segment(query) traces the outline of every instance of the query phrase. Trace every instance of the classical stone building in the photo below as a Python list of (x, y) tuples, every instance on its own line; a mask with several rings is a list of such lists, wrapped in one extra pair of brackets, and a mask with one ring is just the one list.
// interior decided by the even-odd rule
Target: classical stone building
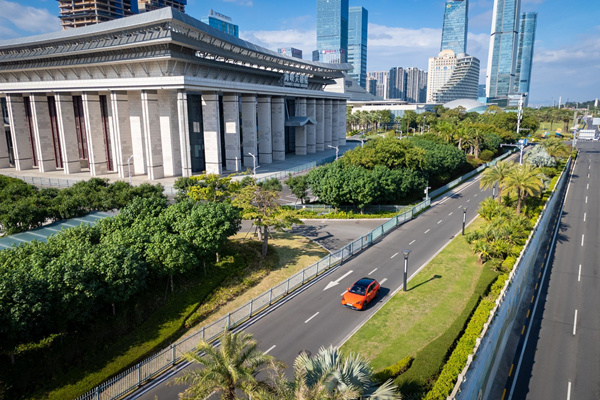
[(171, 7), (95, 25), (43, 35), (0, 42), (0, 99), (8, 119), (9, 135), (0, 138), (0, 168), (14, 167), (17, 171), (35, 168), (42, 172), (62, 169), (66, 175), (88, 169), (92, 177), (114, 171), (121, 177), (127, 176), (129, 161), (134, 174), (146, 174), (150, 180), (168, 176), (188, 176), (205, 171), (212, 173), (230, 173), (253, 167), (253, 155), (261, 164), (285, 159), (287, 153), (302, 155), (322, 151), (330, 146), (345, 145), (346, 94), (326, 91), (326, 87), (343, 78), (343, 72), (352, 68), (347, 64), (327, 64), (288, 57), (225, 34)]

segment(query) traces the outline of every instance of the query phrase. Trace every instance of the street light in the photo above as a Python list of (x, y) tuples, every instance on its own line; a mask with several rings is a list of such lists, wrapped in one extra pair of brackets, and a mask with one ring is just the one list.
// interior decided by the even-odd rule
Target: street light
[(431, 189), (431, 187), (427, 186), (426, 187), (424, 190), (425, 195), (426, 195), (425, 200), (426, 202), (429, 198), (429, 189)]
[(462, 230), (462, 234), (464, 237), (465, 232), (466, 214), (468, 207), (464, 207), (463, 210), (463, 215)]
[(248, 153), (253, 159), (253, 176), (256, 177), (256, 171), (257, 167), (256, 162), (256, 156), (254, 154), (250, 153)]
[(359, 140), (361, 143), (361, 147), (364, 147), (364, 139), (359, 139)]
[(407, 291), (407, 274), (408, 258), (411, 251), (411, 250), (406, 249), (401, 251), (404, 257), (404, 278), (403, 291)]
[(129, 179), (130, 186), (132, 186), (131, 168), (131, 160), (134, 156), (135, 155), (131, 155), (128, 159), (128, 163)]
[(524, 148), (526, 145), (526, 141), (525, 139), (522, 143), (516, 144), (501, 144), (500, 147), (516, 147), (520, 149), (520, 151), (519, 164), (522, 165), (523, 155)]
[(337, 146), (328, 145), (329, 148), (332, 148), (336, 150), (336, 160), (338, 160), (339, 156), (339, 147)]
[(496, 184), (495, 182), (492, 188), (492, 199), (495, 199), (495, 194)]

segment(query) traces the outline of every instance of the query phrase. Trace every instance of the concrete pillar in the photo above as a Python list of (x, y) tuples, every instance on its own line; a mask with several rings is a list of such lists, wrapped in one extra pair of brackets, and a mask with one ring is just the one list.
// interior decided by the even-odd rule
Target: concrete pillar
[(242, 170), (241, 140), (240, 131), (240, 116), (239, 95), (235, 94), (225, 94), (223, 98), (224, 129), (225, 145), (226, 169), (229, 171), (233, 171), (237, 172)]
[(331, 124), (332, 128), (332, 146), (339, 146), (339, 108), (337, 102), (337, 100), (332, 100), (332, 114), (331, 112), (332, 120)]
[(192, 177), (191, 162), (190, 135), (189, 131), (188, 104), (187, 95), (185, 91), (179, 90), (177, 94), (177, 101), (178, 123), (179, 130), (178, 135), (180, 146), (181, 168), (181, 175), (184, 177)]
[(39, 169), (41, 173), (56, 170), (56, 165), (50, 120), (48, 104), (48, 97), (44, 94), (36, 94), (30, 94), (30, 102), (32, 117), (32, 123), (36, 145), (38, 164)]
[[(129, 157), (133, 154), (131, 135), (130, 113), (127, 92), (116, 92), (112, 91), (109, 98), (112, 114), (112, 120), (111, 129), (114, 146), (114, 158), (119, 178), (128, 178), (131, 167), (131, 173), (134, 174), (134, 166), (128, 164)], [(133, 159), (130, 161), (133, 163)]]
[[(306, 125), (295, 128), (295, 151), (296, 155), (307, 155), (307, 134)], [(307, 103), (305, 98), (296, 98), (296, 116), (306, 116), (307, 107), (306, 104)]]
[(55, 98), (58, 129), (62, 152), (63, 164), (65, 174), (71, 174), (81, 172), (81, 165), (79, 155), (79, 151), (77, 138), (73, 102), (73, 96), (68, 93), (56, 93)]
[(272, 135), (273, 157), (273, 161), (281, 161), (285, 160), (285, 116), (284, 97), (273, 97), (271, 101), (271, 127)]
[(206, 172), (210, 174), (222, 174), (221, 143), (219, 105), (219, 96), (215, 93), (202, 93), (202, 116), (204, 132), (204, 141)]
[[(10, 161), (8, 144), (6, 139), (4, 135), (5, 135), (4, 126), (2, 126), (0, 134), (0, 168), (5, 168), (10, 167)], [(0, 115), (5, 115), (4, 104), (0, 102), (1, 106), (0, 107)]]
[(143, 118), (143, 133), (144, 137), (147, 167), (146, 168), (148, 179), (153, 180), (163, 178), (164, 174), (160, 122), (158, 100), (158, 95), (156, 91), (149, 91), (143, 90), (141, 93), (141, 98)]
[(346, 136), (347, 128), (346, 130), (347, 111), (346, 100), (339, 100), (339, 112), (338, 116), (339, 120), (339, 130), (340, 128), (339, 145), (342, 146), (346, 146)]
[(174, 90), (160, 90), (158, 93), (158, 104), (160, 124), (160, 134), (162, 146), (162, 155), (164, 174), (166, 176), (177, 176), (181, 175), (181, 161), (180, 152), (178, 106), (177, 101), (177, 92)]
[(316, 99), (316, 118), (317, 124), (315, 128), (316, 130), (316, 151), (318, 152), (324, 150), (324, 135), (325, 131), (324, 108), (324, 99)]
[(15, 166), (17, 171), (25, 170), (33, 168), (33, 158), (29, 136), (29, 129), (25, 109), (23, 96), (20, 94), (7, 94), (7, 106), (13, 147), (13, 151), (15, 159)]
[(141, 91), (129, 91), (127, 94), (127, 98), (129, 106), (129, 117), (132, 147), (133, 161), (133, 168), (132, 175), (142, 174), (146, 174), (146, 149), (143, 125), (143, 114), (141, 96)]
[(254, 164), (253, 157), (248, 154), (250, 153), (258, 157), (257, 146), (257, 125), (256, 116), (257, 108), (255, 95), (242, 95), (242, 126), (243, 148), (243, 159), (244, 167), (252, 169)]
[(85, 124), (86, 131), (87, 135), (88, 149), (89, 167), (91, 176), (97, 176), (107, 173), (106, 145), (104, 137), (103, 126), (99, 96), (96, 92), (85, 92), (82, 96)]
[(329, 150), (329, 148), (332, 144), (332, 131), (333, 133), (332, 124), (332, 101), (327, 98), (324, 102), (324, 150)]
[(271, 96), (262, 96), (258, 98), (257, 113), (258, 124), (259, 152), (259, 163), (273, 163), (272, 125), (271, 106)]
[[(306, 125), (307, 147), (307, 153), (316, 153), (316, 125), (310, 123)], [(311, 118), (314, 121), (316, 121), (316, 100), (313, 98), (308, 98), (307, 101), (307, 116)]]

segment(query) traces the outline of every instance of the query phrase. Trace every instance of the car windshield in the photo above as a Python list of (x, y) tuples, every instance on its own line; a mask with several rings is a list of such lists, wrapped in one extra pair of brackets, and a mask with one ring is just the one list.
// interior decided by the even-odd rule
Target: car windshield
[(365, 295), (366, 290), (366, 286), (356, 284), (352, 286), (352, 288), (348, 291), (351, 293), (357, 294), (360, 295)]

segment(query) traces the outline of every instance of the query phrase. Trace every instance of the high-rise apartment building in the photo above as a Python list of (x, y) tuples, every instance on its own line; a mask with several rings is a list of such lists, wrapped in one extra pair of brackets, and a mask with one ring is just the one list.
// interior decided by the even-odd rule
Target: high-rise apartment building
[(426, 100), (428, 80), (428, 74), (427, 72), (415, 67), (406, 69), (406, 91), (405, 100), (410, 103), (424, 103)]
[(478, 98), (480, 63), (479, 59), (464, 53), (456, 55), (450, 50), (444, 50), (436, 57), (429, 58), (429, 71), (427, 91), (427, 103), (444, 103), (458, 99), (471, 99), (475, 100)]
[(367, 66), (367, 46), (368, 24), (368, 11), (362, 7), (349, 7), (349, 14), (348, 37), (348, 62), (353, 65), (353, 70), (347, 74), (356, 80), (362, 88), (366, 88)]
[(467, 45), (468, 19), (468, 0), (446, 0), (442, 34), (441, 48), (440, 51), (447, 50), (451, 50), (456, 54), (466, 53)]
[(59, 6), (59, 16), (61, 23), (63, 29), (76, 28), (108, 21), (129, 16), (140, 12), (149, 11), (165, 7), (172, 7), (184, 13), (187, 0), (80, 0), (58, 0)]
[(526, 95), (524, 98), (524, 106), (527, 106), (529, 94), (534, 47), (537, 19), (537, 13), (533, 12), (522, 13), (520, 21), (519, 41), (515, 74), (515, 81), (513, 89), (514, 93), (521, 93)]
[(407, 77), (406, 70), (402, 67), (394, 67), (389, 70), (390, 82), (390, 89), (389, 99), (395, 99), (406, 100), (406, 93)]
[(319, 54), (319, 61), (331, 63), (346, 63), (348, 59), (348, 33), (349, 5), (348, 0), (317, 0), (317, 50)]
[(207, 17), (201, 18), (201, 22), (205, 23), (232, 36), (239, 37), (239, 26), (233, 23), (231, 18), (227, 16), (217, 12), (211, 9)]
[(374, 96), (378, 95), (377, 94), (377, 79), (373, 78), (375, 77), (367, 76), (367, 84), (366, 91)]
[(518, 46), (518, 39), (520, 7), (521, 0), (495, 0), (494, 3), (489, 53), (487, 70), (486, 83), (487, 97), (501, 97), (506, 96), (511, 93), (514, 87), (516, 63)]
[(389, 71), (373, 71), (368, 73), (368, 76), (376, 80), (376, 85), (375, 96), (379, 97), (383, 99), (389, 99), (389, 86), (390, 82), (389, 75)]

